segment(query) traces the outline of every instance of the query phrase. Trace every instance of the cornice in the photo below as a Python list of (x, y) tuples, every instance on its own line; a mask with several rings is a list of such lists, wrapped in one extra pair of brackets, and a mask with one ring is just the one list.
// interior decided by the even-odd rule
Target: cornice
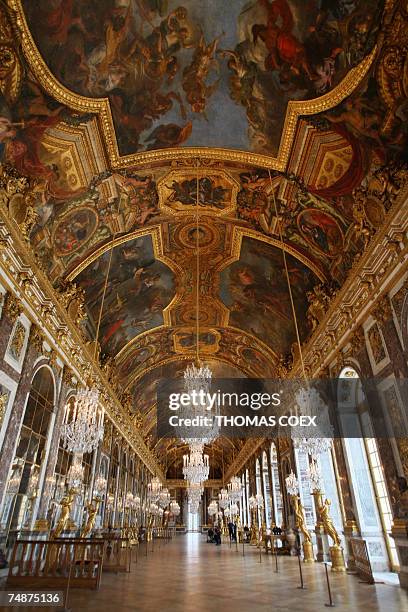
[(224, 478), (225, 482), (228, 482), (233, 476), (238, 474), (253, 454), (261, 447), (264, 442), (265, 438), (249, 438), (241, 449), (233, 461), (228, 467), (225, 473)]

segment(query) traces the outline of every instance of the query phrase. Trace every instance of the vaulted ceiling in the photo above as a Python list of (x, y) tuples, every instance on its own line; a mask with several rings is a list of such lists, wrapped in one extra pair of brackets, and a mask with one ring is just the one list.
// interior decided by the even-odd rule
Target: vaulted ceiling
[[(57, 288), (71, 281), (84, 290), (87, 315), (85, 334), (93, 341), (97, 330), (102, 362), (127, 398), (131, 397), (135, 423), (166, 466), (177, 471), (183, 446), (154, 436), (155, 385), (161, 377), (179, 375), (195, 351), (195, 285), (200, 287), (200, 352), (216, 372), (239, 376), (270, 377), (288, 370), (296, 357), (295, 332), (282, 254), (285, 250), (302, 343), (309, 339), (323, 308), (345, 280), (354, 262), (385, 218), (407, 151), (407, 12), (400, 2), (373, 0), (246, 0), (224, 1), (127, 0), (9, 0), (2, 10), (1, 46), (11, 54), (0, 73), (1, 102), (0, 135), (2, 161), (31, 180), (33, 206), (38, 216), (30, 237), (39, 261)], [(217, 466), (233, 457), (242, 443), (219, 439), (213, 449)], [(200, 278), (195, 269), (197, 196), (199, 213)], [(104, 295), (104, 308), (99, 325), (99, 310)]]

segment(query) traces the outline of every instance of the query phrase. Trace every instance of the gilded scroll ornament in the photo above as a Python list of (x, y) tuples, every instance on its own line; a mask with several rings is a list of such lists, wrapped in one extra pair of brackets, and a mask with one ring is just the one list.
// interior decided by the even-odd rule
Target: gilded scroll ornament
[(22, 176), (14, 169), (8, 166), (0, 165), (0, 203), (5, 206), (9, 217), (18, 225), (21, 233), (25, 240), (29, 240), (31, 230), (38, 220), (38, 215), (33, 206), (32, 197), (30, 191), (32, 186), (27, 178)]
[(9, 392), (2, 392), (4, 393), (0, 393), (0, 427), (3, 422), (6, 411), (8, 401), (9, 397)]
[(31, 347), (32, 345), (37, 352), (37, 353), (42, 354), (43, 352), (43, 348), (44, 336), (42, 331), (37, 325), (33, 324), (30, 331), (30, 340), (29, 340)]
[(12, 339), (10, 344), (9, 351), (13, 358), (18, 361), (20, 358), (24, 344), (26, 336), (26, 328), (21, 321), (18, 321), (16, 325)]
[(335, 295), (335, 291), (334, 287), (328, 285), (320, 284), (313, 287), (313, 290), (307, 292), (307, 297), (309, 304), (307, 312), (307, 318), (312, 329), (314, 331), (325, 315), (331, 301)]
[(19, 56), (17, 45), (16, 33), (13, 29), (10, 18), (10, 14), (4, 5), (0, 5), (0, 91), (8, 104), (12, 105), (18, 98), (22, 87), (23, 69)]
[(3, 309), (5, 314), (11, 322), (14, 322), (21, 313), (22, 311), (22, 307), (20, 301), (15, 296), (15, 295), (9, 292), (6, 296), (4, 305)]
[(85, 293), (83, 289), (77, 286), (74, 282), (64, 281), (59, 288), (58, 295), (61, 303), (66, 310), (71, 319), (78, 325), (86, 318), (85, 303)]
[(391, 303), (389, 298), (387, 295), (380, 298), (376, 303), (372, 313), (374, 317), (378, 322), (382, 326), (388, 321), (392, 319), (392, 314)]

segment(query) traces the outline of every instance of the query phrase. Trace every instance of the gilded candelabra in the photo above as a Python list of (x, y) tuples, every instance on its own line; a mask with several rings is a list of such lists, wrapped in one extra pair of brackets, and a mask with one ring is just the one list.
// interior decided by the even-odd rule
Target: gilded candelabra
[(81, 531), (80, 537), (83, 538), (89, 537), (95, 526), (97, 514), (101, 500), (99, 497), (95, 497), (86, 507), (87, 511), (87, 520)]
[(302, 504), (298, 495), (291, 495), (291, 499), (293, 504), (295, 514), (296, 522), (296, 527), (303, 535), (303, 542), (302, 544), (304, 557), (304, 561), (309, 563), (314, 562), (314, 558), (312, 540), (311, 535), (309, 531), (306, 526), (304, 511), (304, 508)]
[(69, 488), (67, 494), (63, 497), (59, 503), (61, 507), (61, 510), (57, 524), (53, 531), (51, 532), (50, 539), (54, 539), (58, 538), (67, 526), (70, 518), (71, 509), (77, 492), (76, 488)]
[(329, 548), (332, 565), (332, 571), (337, 572), (342, 572), (346, 571), (340, 537), (333, 523), (330, 513), (331, 500), (327, 499), (323, 502), (322, 499), (322, 495), (320, 491), (316, 491), (312, 494), (315, 496), (317, 509), (324, 532), (332, 539), (334, 544)]

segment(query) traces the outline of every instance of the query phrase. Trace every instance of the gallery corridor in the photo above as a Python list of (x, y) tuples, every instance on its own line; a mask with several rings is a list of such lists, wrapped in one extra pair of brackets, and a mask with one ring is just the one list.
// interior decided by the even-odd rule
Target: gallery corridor
[[(264, 612), (268, 610), (298, 612), (323, 610), (328, 600), (324, 564), (301, 564), (306, 589), (302, 591), (297, 588), (300, 584), (298, 562), (296, 557), (278, 557), (278, 573), (276, 573), (275, 558), (262, 554), (261, 560), (257, 548), (246, 544), (244, 557), (241, 544), (237, 547), (226, 542), (219, 547), (207, 543), (205, 536), (197, 533), (178, 536), (169, 543), (160, 545), (155, 541), (153, 553), (150, 544), (147, 558), (144, 543), (140, 547), (137, 564), (135, 555), (130, 574), (104, 574), (99, 591), (89, 596), (89, 591), (76, 590), (71, 592), (68, 606), (74, 611), (101, 612), (105, 611), (128, 612), (138, 610), (145, 612), (158, 610), (176, 612)], [(377, 584), (373, 586), (360, 583), (358, 577), (352, 575), (329, 573), (334, 602), (337, 610), (354, 612), (366, 610), (373, 612), (408, 612), (408, 603), (405, 591), (390, 584)]]

